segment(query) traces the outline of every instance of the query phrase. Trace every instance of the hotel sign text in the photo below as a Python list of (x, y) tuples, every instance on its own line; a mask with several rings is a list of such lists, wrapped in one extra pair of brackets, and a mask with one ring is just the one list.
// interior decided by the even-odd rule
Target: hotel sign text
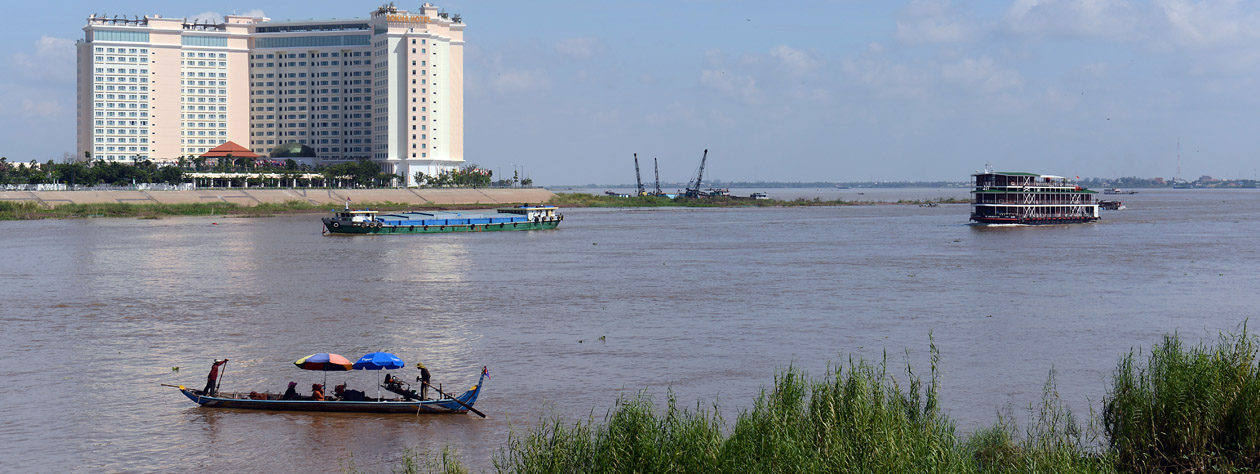
[(428, 16), (416, 15), (403, 15), (391, 14), (387, 16), (387, 21), (401, 23), (418, 23), (425, 24), (430, 22), (430, 18)]

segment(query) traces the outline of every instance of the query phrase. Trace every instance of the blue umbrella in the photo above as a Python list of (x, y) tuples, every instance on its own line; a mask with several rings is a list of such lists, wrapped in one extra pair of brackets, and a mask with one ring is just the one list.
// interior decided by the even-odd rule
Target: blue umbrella
[[(399, 369), (405, 366), (405, 362), (392, 353), (384, 352), (373, 352), (364, 355), (352, 365), (355, 370), (372, 370)], [(377, 386), (378, 400), (380, 399), (380, 385), (378, 380)]]
[(385, 352), (373, 352), (364, 355), (352, 365), (354, 370), (390, 370), (403, 368), (405, 364), (399, 357), (391, 353)]

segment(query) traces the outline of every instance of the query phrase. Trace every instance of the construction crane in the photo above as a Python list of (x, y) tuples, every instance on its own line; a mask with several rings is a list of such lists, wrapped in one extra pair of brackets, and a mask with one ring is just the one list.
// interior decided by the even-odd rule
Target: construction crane
[(707, 159), (707, 149), (705, 149), (694, 181), (690, 182), (685, 192), (684, 196), (691, 198), (697, 198), (702, 197), (701, 190), (700, 190), (705, 163)]
[(636, 174), (637, 196), (644, 196), (647, 194), (644, 186), (641, 180), (641, 177), (639, 163), (637, 159), (637, 153), (634, 153), (634, 159)]
[(656, 158), (654, 158), (655, 182), (655, 189), (653, 195), (658, 196), (665, 196), (660, 187), (659, 172), (659, 165)]

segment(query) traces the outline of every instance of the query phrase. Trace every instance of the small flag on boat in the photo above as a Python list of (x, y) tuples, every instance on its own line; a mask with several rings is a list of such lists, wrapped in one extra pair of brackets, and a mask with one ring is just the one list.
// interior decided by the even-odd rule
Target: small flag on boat
[(486, 377), (488, 379), (492, 378), (491, 377), (486, 366), (483, 366), (483, 371), (482, 375)]

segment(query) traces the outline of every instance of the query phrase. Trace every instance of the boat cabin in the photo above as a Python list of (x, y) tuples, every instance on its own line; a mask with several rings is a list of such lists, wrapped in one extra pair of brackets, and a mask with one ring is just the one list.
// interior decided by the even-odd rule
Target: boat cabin
[(347, 211), (337, 212), (335, 216), (336, 219), (342, 219), (357, 223), (364, 222), (374, 222), (379, 211), (363, 210), (345, 210)]
[(497, 210), (501, 214), (511, 214), (525, 216), (529, 221), (540, 220), (552, 220), (557, 216), (556, 211), (559, 209), (555, 206), (546, 206), (542, 205), (536, 206), (523, 205), (523, 206), (507, 208), (501, 208)]

